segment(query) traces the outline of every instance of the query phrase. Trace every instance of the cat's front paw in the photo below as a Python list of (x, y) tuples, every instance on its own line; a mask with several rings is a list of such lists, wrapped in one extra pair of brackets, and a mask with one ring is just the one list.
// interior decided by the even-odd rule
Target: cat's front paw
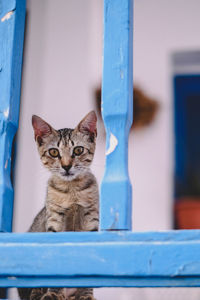
[(66, 299), (69, 300), (76, 300), (76, 299), (75, 295), (71, 296), (70, 296)]
[(42, 296), (47, 292), (47, 288), (36, 288), (32, 289), (30, 297), (30, 300), (41, 300)]
[(65, 297), (62, 295), (57, 294), (53, 292), (48, 292), (40, 299), (43, 300), (65, 300)]
[(86, 296), (82, 296), (78, 299), (81, 300), (97, 300), (92, 296), (94, 295), (84, 295)]

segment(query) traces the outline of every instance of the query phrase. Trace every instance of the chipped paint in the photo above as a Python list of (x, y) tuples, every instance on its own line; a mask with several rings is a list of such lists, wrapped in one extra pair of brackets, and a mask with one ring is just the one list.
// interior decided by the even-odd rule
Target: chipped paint
[(114, 151), (118, 144), (118, 139), (111, 133), (110, 132), (109, 147), (106, 152), (106, 155), (108, 155), (112, 153)]
[(118, 222), (119, 218), (119, 212), (116, 212), (115, 217), (115, 221)]
[(14, 12), (13, 10), (11, 11), (7, 13), (5, 14), (7, 15), (3, 15), (5, 16), (1, 18), (1, 22), (3, 22), (10, 19)]
[(13, 187), (10, 180), (11, 166), (10, 160), (13, 139), (15, 135), (18, 125), (20, 101), (20, 91), (22, 63), (23, 46), (25, 22), (26, 6), (26, 0), (0, 0), (0, 24), (1, 30), (0, 39), (1, 49), (2, 44), (5, 51), (0, 51), (0, 70), (1, 68), (0, 76), (1, 86), (4, 86), (3, 91), (1, 88), (1, 107), (0, 114), (1, 120), (0, 124), (1, 144), (1, 174), (0, 182), (1, 180), (0, 189), (1, 198), (0, 205), (0, 232), (8, 232), (12, 230), (13, 200)]
[(119, 219), (119, 212), (115, 212), (114, 221), (110, 228), (110, 230), (114, 230), (118, 227), (117, 226)]
[(120, 62), (122, 65), (124, 61), (124, 57), (123, 50), (124, 50), (122, 45), (121, 45), (119, 50), (120, 56)]
[(104, 103), (102, 98), (101, 103), (101, 112), (103, 112), (103, 103)]
[(9, 112), (9, 106), (3, 113), (6, 118), (8, 118)]
[(6, 160), (4, 168), (7, 169), (8, 165), (8, 160)]
[(18, 279), (14, 276), (8, 276), (8, 279), (11, 280), (16, 280)]
[(148, 271), (150, 275), (152, 271), (152, 267), (153, 259), (154, 252), (152, 249), (150, 252), (150, 256), (148, 262)]

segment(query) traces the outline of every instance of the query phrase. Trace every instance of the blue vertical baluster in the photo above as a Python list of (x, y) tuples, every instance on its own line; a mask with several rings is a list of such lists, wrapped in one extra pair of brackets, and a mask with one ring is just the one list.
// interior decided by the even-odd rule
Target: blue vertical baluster
[(11, 156), (13, 139), (17, 131), (19, 114), (20, 98), (21, 69), (22, 65), (22, 58), (23, 44), (25, 20), (25, 0), (0, 0), (0, 231), (4, 232), (7, 231), (11, 231), (12, 227), (13, 192), (13, 189), (10, 176), (11, 172)]
[(103, 69), (102, 102), (102, 112), (107, 135), (106, 150), (106, 165), (105, 172), (101, 187), (101, 210), (100, 226), (101, 230), (131, 230), (131, 207), (132, 195), (128, 172), (128, 138), (130, 127), (132, 123), (132, 115), (133, 109), (132, 105), (133, 89), (132, 63), (133, 61), (133, 0), (104, 0), (104, 52)]

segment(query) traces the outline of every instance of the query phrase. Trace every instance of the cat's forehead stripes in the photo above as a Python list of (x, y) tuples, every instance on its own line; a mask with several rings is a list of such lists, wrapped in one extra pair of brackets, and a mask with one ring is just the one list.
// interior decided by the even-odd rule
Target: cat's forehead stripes
[(59, 136), (60, 136), (57, 145), (59, 147), (61, 140), (62, 142), (65, 146), (70, 144), (70, 146), (74, 144), (75, 143), (71, 140), (71, 136), (73, 129), (65, 128), (66, 129), (62, 129), (58, 130)]
[(59, 139), (57, 143), (57, 146), (58, 148), (62, 139), (62, 136), (60, 130), (57, 131), (59, 135)]

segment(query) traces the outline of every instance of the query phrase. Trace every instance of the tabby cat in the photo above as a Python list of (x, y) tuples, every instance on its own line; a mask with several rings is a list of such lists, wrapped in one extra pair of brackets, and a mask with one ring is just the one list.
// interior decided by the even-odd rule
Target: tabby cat
[[(36, 142), (41, 160), (44, 166), (50, 170), (51, 174), (48, 184), (45, 206), (35, 218), (29, 230), (31, 232), (49, 232), (72, 231), (97, 231), (99, 222), (98, 204), (98, 188), (96, 180), (89, 168), (94, 156), (96, 141), (96, 123), (97, 119), (94, 111), (90, 111), (75, 129), (64, 129), (56, 130), (38, 116), (32, 116), (32, 123)], [(77, 289), (67, 288), (36, 288), (32, 289), (19, 289), (19, 294), (21, 299), (40, 300), (38, 299), (46, 300), (55, 299), (62, 300), (66, 299), (75, 300), (93, 300), (93, 290), (88, 288)]]

